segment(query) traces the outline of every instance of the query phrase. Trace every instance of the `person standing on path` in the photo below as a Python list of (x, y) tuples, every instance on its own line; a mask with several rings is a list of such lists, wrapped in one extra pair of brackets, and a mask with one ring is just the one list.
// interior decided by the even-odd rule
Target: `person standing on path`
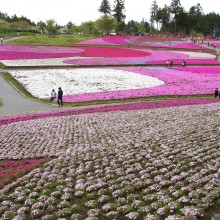
[(52, 89), (51, 93), (51, 97), (50, 101), (54, 101), (56, 98), (56, 93), (54, 89)]
[(171, 60), (170, 63), (170, 67), (173, 67), (173, 60)]
[(58, 106), (62, 106), (63, 104), (62, 95), (63, 97), (63, 92), (60, 86), (58, 89), (58, 101), (57, 99), (58, 103)]
[(215, 98), (217, 98), (219, 94), (218, 87), (217, 89), (216, 87), (215, 91), (214, 95), (215, 93)]

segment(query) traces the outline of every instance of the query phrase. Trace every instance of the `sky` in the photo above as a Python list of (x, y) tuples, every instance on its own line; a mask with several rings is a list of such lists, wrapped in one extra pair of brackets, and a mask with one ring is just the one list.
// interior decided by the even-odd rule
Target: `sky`
[[(15, 14), (18, 16), (24, 16), (36, 23), (40, 21), (46, 22), (46, 20), (50, 19), (54, 19), (58, 25), (66, 25), (70, 21), (75, 24), (79, 25), (83, 22), (91, 20), (94, 21), (100, 17), (101, 15), (98, 9), (100, 7), (102, 0), (36, 0), (38, 1), (30, 0), (1, 0), (1, 6), (0, 10), (2, 13), (6, 13), (10, 16)], [(150, 17), (150, 10), (153, 0), (125, 0), (125, 7), (126, 21), (134, 20), (139, 22), (143, 20), (149, 21)], [(214, 12), (219, 13), (219, 7), (216, 7), (216, 0), (180, 0), (181, 5), (188, 11), (191, 6), (195, 6), (198, 2), (202, 6), (204, 13)], [(156, 0), (159, 7), (163, 7), (165, 4), (169, 6), (173, 0)], [(113, 7), (114, 3), (114, 0), (108, 0)]]

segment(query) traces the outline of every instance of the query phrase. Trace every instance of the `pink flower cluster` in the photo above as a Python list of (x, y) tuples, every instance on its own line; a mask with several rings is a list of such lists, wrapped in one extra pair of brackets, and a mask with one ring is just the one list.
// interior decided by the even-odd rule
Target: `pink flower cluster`
[(37, 167), (43, 163), (48, 162), (49, 158), (44, 158), (46, 159), (35, 159), (17, 160), (6, 160), (0, 161), (0, 188), (2, 188), (7, 184), (8, 184), (12, 182), (23, 175)]

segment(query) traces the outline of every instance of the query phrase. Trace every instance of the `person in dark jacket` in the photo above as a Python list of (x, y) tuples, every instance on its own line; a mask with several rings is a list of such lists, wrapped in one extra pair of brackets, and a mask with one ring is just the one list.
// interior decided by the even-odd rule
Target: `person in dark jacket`
[(214, 92), (215, 96), (215, 98), (217, 98), (219, 94), (219, 91), (217, 87), (215, 90), (215, 94)]
[(57, 102), (58, 100), (58, 105), (61, 106), (63, 105), (63, 99), (62, 101), (63, 94), (63, 92), (60, 86), (58, 89), (58, 94), (57, 98), (58, 96)]

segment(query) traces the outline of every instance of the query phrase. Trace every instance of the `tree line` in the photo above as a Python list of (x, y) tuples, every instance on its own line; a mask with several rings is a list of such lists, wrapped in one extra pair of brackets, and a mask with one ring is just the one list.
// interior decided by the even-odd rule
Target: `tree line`
[[(161, 34), (171, 34), (175, 36), (182, 36), (186, 35), (195, 36), (207, 36), (209, 35), (214, 38), (220, 37), (220, 15), (213, 12), (206, 14), (204, 14), (202, 6), (198, 3), (197, 5), (191, 6), (187, 12), (181, 4), (180, 0), (172, 0), (170, 5), (164, 5), (163, 7), (159, 7), (156, 0), (153, 0), (151, 7), (149, 10), (150, 16), (150, 20), (148, 21), (143, 20), (139, 22), (132, 20), (125, 22), (126, 17), (125, 8), (125, 0), (115, 0), (113, 6), (110, 5), (109, 0), (102, 0), (100, 7), (96, 10), (101, 14), (100, 18), (95, 21), (90, 21), (82, 22), (81, 25), (76, 25), (70, 20), (63, 28), (63, 32), (70, 33), (70, 34), (75, 33), (99, 34), (107, 35), (113, 32), (120, 34), (126, 34), (139, 35), (147, 33), (160, 35)], [(56, 23), (54, 19), (47, 20), (46, 22), (40, 21), (36, 24), (24, 16), (18, 17), (14, 15), (10, 17), (5, 13), (0, 12), (0, 31), (10, 30), (14, 30), (18, 31), (27, 30), (35, 32), (40, 32), (57, 33), (62, 27)], [(146, 13), (147, 15), (147, 8)]]
[[(205, 36), (210, 35), (214, 38), (220, 37), (220, 15), (213, 12), (206, 14), (204, 14), (202, 6), (198, 2), (198, 4), (190, 7), (189, 11), (186, 11), (181, 4), (180, 0), (173, 0), (169, 6), (165, 4), (164, 7), (159, 7), (156, 0), (153, 0), (152, 5), (150, 11), (150, 22), (152, 29), (154, 23), (158, 24), (156, 29), (162, 32), (166, 32), (167, 31), (171, 33), (183, 33), (187, 35), (196, 36), (202, 35)], [(160, 28), (157, 27), (160, 26)]]
[(117, 23), (116, 27), (116, 31), (129, 34), (133, 33), (152, 32), (157, 34), (162, 33), (171, 33), (177, 36), (185, 35), (198, 36), (205, 36), (210, 35), (214, 38), (220, 37), (220, 15), (213, 12), (207, 13), (209, 14), (204, 14), (202, 6), (198, 2), (198, 4), (190, 7), (189, 11), (186, 11), (181, 4), (180, 0), (172, 0), (171, 5), (164, 5), (163, 7), (159, 7), (156, 0), (153, 0), (150, 10), (150, 22), (141, 21), (143, 22), (129, 21), (126, 25), (124, 21), (126, 17), (124, 10), (124, 6), (125, 0), (115, 0), (115, 5), (112, 10), (108, 0), (103, 0), (99, 9), (99, 13), (100, 11), (103, 15), (101, 19), (106, 20), (106, 16), (112, 16), (116, 19)]

